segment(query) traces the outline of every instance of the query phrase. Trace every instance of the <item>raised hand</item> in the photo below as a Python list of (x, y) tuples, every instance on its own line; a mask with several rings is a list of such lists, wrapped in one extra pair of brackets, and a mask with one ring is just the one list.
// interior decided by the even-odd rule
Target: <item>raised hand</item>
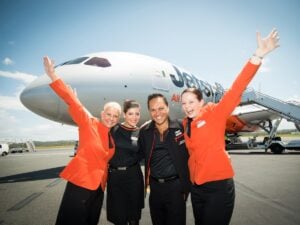
[(262, 58), (270, 52), (279, 47), (279, 40), (278, 31), (275, 29), (273, 29), (266, 38), (262, 38), (260, 33), (258, 31), (257, 34), (257, 45), (258, 45), (255, 55), (261, 58)]
[(47, 56), (46, 55), (43, 59), (44, 63), (44, 69), (46, 73), (52, 81), (54, 81), (58, 79), (59, 78), (56, 74), (55, 72), (54, 65), (53, 61)]

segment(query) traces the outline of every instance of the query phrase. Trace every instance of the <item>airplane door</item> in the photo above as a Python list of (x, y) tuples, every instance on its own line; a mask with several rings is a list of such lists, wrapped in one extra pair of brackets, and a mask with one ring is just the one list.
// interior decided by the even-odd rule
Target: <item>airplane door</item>
[(153, 74), (152, 79), (152, 86), (154, 90), (164, 91), (165, 92), (169, 92), (169, 81), (165, 72), (166, 71), (157, 71)]

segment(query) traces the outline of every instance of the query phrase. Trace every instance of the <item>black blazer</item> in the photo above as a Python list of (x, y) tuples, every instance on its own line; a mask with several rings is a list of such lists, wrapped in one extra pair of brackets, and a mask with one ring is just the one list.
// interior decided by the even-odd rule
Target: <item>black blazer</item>
[[(178, 120), (169, 120), (169, 131), (165, 140), (166, 144), (167, 142), (169, 152), (179, 176), (180, 182), (181, 182), (182, 192), (188, 194), (190, 190), (190, 185), (188, 165), (188, 161), (189, 155), (185, 145), (183, 129), (182, 123)], [(142, 156), (145, 160), (145, 189), (148, 184), (147, 180), (148, 180), (150, 174), (148, 174), (149, 170), (149, 161), (153, 150), (154, 144), (154, 138), (155, 124), (154, 120), (142, 127), (139, 134), (139, 145), (140, 151), (143, 155)]]

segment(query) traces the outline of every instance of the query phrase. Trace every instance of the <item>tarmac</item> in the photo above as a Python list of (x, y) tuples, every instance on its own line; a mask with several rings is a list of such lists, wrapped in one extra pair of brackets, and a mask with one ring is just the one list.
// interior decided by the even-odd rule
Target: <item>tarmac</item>
[[(287, 151), (281, 155), (277, 155), (259, 150), (252, 151), (248, 150), (235, 150), (230, 152), (231, 158), (235, 172), (236, 198), (235, 207), (230, 225), (293, 225), (300, 224), (300, 152), (292, 151)], [(4, 157), (0, 157), (0, 225), (49, 225), (54, 224), (60, 202), (62, 197), (66, 182), (59, 178), (58, 174), (73, 157), (73, 151), (70, 147), (69, 149), (50, 149), (26, 153), (20, 153), (10, 154)], [(152, 224), (149, 211), (148, 202), (148, 193), (145, 203), (140, 224), (145, 225)], [(187, 225), (192, 225), (194, 222), (190, 197), (187, 202)], [(104, 200), (99, 224), (104, 225), (112, 225), (106, 219), (106, 205)]]

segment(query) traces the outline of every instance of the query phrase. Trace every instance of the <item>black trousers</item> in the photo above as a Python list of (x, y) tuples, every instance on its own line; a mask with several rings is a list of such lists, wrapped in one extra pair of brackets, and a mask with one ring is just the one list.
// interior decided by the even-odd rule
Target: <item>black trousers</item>
[(66, 186), (59, 210), (56, 222), (56, 225), (65, 225), (69, 224), (76, 225), (97, 225), (100, 217), (104, 194), (100, 186), (97, 190), (90, 190), (80, 187), (68, 182)]
[(233, 179), (227, 179), (218, 181), (208, 182), (201, 185), (192, 185), (191, 192), (191, 198), (194, 216), (196, 225), (228, 225), (230, 222), (234, 206), (235, 196), (235, 190), (234, 183)]
[(126, 170), (115, 170), (109, 169), (107, 184), (107, 195), (106, 202), (107, 220), (115, 224), (127, 224), (128, 221), (139, 221), (141, 217), (141, 211), (144, 206), (144, 188), (143, 175), (139, 164), (131, 167)]
[(150, 190), (149, 203), (151, 218), (153, 225), (186, 225), (186, 202), (184, 198), (184, 195), (181, 190), (181, 185), (179, 179), (174, 180), (164, 183), (160, 183), (150, 178)]

